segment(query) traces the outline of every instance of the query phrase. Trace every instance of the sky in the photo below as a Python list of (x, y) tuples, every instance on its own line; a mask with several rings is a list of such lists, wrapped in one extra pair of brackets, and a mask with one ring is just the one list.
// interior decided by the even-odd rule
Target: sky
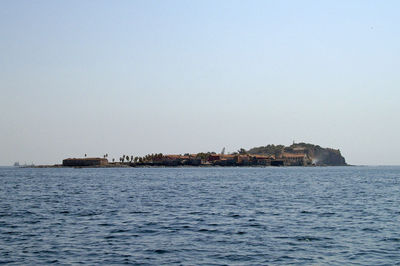
[(21, 163), (54, 164), (67, 157), (98, 156), (108, 153), (110, 158), (118, 159), (122, 154), (139, 156), (151, 153), (177, 154), (211, 151), (220, 152), (224, 146), (228, 152), (271, 144), (289, 145), (293, 142), (304, 142), (340, 149), (349, 164), (376, 165), (400, 165), (400, 133), (400, 28), (400, 1), (335, 0), (329, 1), (254, 1), (206, 1), (93, 1), (24, 1), (2, 0), (0, 4), (0, 165), (10, 165), (17, 161)]

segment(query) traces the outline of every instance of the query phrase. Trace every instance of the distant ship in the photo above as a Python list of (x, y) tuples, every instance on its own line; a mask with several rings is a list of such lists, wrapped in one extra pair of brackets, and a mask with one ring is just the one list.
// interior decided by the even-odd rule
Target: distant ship
[(19, 167), (20, 166), (19, 162), (15, 162), (14, 165), (14, 167)]

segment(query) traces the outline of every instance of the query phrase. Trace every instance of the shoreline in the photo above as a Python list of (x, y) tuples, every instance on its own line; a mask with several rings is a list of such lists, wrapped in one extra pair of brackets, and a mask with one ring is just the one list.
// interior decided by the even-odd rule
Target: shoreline
[(317, 165), (295, 166), (275, 166), (267, 165), (269, 166), (261, 165), (232, 165), (228, 166), (214, 165), (179, 165), (175, 166), (153, 165), (138, 165), (134, 166), (126, 165), (104, 165), (82, 166), (74, 166), (52, 165), (39, 165), (35, 166), (22, 166), (18, 168), (279, 168), (286, 167), (284, 168), (298, 167), (302, 168), (321, 167), (346, 167), (357, 166), (355, 165)]

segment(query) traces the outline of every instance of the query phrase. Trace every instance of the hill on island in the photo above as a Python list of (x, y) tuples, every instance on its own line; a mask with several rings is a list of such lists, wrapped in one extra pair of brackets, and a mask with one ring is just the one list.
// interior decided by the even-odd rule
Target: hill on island
[(347, 165), (347, 164), (339, 149), (325, 148), (320, 147), (322, 146), (306, 143), (295, 143), (289, 146), (271, 144), (266, 146), (254, 147), (244, 152), (250, 154), (269, 155), (274, 156), (277, 158), (284, 156), (284, 154), (288, 153), (293, 154), (306, 154), (313, 164), (320, 166), (343, 166)]

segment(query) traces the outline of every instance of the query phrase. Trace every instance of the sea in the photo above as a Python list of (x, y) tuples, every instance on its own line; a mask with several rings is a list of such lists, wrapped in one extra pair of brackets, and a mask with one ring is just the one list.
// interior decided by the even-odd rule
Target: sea
[(354, 166), (350, 167), (290, 167), (238, 168), (234, 167), (196, 168), (28, 168), (0, 167), (0, 264), (23, 265), (73, 265), (77, 264), (98, 265), (243, 265), (387, 265), (400, 264), (400, 167), (381, 167)]

